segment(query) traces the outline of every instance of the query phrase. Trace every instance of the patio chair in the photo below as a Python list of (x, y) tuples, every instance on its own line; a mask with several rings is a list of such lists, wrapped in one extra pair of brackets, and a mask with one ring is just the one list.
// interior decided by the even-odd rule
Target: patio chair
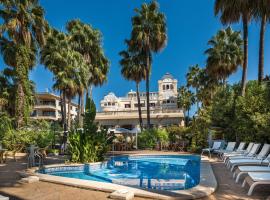
[(249, 143), (248, 147), (244, 150), (241, 150), (229, 153), (224, 153), (223, 155), (223, 159), (224, 163), (226, 163), (228, 158), (236, 156), (247, 155), (251, 150), (254, 144), (255, 143)]
[(31, 146), (28, 149), (29, 153), (28, 151), (28, 159), (27, 168), (32, 167), (34, 167), (36, 164), (35, 160), (38, 159), (39, 166), (40, 168), (42, 163), (42, 159), (38, 152), (37, 151), (38, 148), (33, 145), (29, 145)]
[(243, 188), (247, 183), (250, 187), (247, 194), (249, 195), (247, 196), (251, 196), (255, 187), (259, 185), (270, 185), (270, 173), (268, 172), (249, 172), (247, 177), (245, 179), (242, 185)]
[(268, 165), (266, 166), (267, 165), (262, 166), (264, 165), (256, 166), (239, 166), (235, 171), (233, 175), (233, 178), (235, 178), (235, 182), (238, 183), (240, 179), (243, 175), (247, 175), (249, 171), (250, 172), (269, 172), (270, 174), (270, 158), (268, 159), (265, 159), (266, 162), (268, 160)]
[(236, 150), (230, 151), (228, 151), (222, 152), (222, 158), (221, 156), (222, 160), (224, 155), (235, 154), (239, 154), (244, 152), (246, 150), (244, 150), (246, 142), (245, 144), (245, 142), (241, 142), (238, 146)]
[(208, 151), (210, 159), (211, 157), (211, 152), (214, 152), (212, 151), (217, 150), (221, 148), (221, 146), (222, 142), (218, 141), (215, 141), (212, 147), (213, 148), (208, 148), (202, 149), (202, 151), (201, 155), (204, 155), (202, 154), (206, 152), (207, 153)]
[(270, 148), (270, 145), (265, 143), (260, 153), (253, 157), (239, 157), (239, 159), (232, 159), (228, 161), (228, 168), (232, 168), (231, 169), (232, 172), (236, 166), (249, 165), (254, 165), (261, 164), (262, 162), (266, 157), (268, 154), (267, 160), (269, 157), (270, 159), (270, 154), (268, 155)]
[(253, 144), (252, 148), (250, 149), (248, 153), (240, 154), (231, 155), (227, 157), (226, 156), (225, 165), (229, 166), (228, 165), (228, 162), (233, 159), (244, 159), (252, 157), (255, 157), (257, 152), (259, 149), (261, 145), (262, 144)]
[(226, 149), (224, 149), (214, 150), (214, 153), (217, 153), (219, 157), (221, 157), (223, 153), (233, 152), (234, 149), (236, 145), (236, 142), (228, 142)]

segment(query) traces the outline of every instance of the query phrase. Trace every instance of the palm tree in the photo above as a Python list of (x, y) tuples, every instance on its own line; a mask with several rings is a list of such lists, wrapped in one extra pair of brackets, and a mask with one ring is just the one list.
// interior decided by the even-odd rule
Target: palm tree
[(268, 0), (256, 0), (258, 1), (253, 1), (251, 2), (252, 8), (253, 13), (252, 14), (255, 18), (256, 20), (260, 21), (260, 31), (259, 48), (259, 52), (258, 71), (258, 81), (260, 84), (264, 77), (264, 45), (266, 26), (267, 20), (269, 20), (270, 16), (270, 1)]
[(248, 24), (251, 18), (252, 11), (251, 6), (251, 2), (254, 0), (216, 0), (215, 3), (215, 15), (218, 15), (220, 12), (220, 19), (223, 24), (237, 23), (242, 19), (243, 29), (244, 51), (243, 70), (242, 74), (241, 87), (241, 95), (243, 96), (245, 95), (246, 81), (247, 77), (248, 59)]
[(140, 96), (139, 89), (139, 83), (143, 80), (144, 80), (146, 76), (145, 71), (145, 67), (143, 64), (143, 58), (141, 55), (135, 54), (131, 52), (127, 51), (123, 51), (119, 53), (122, 58), (120, 61), (121, 68), (121, 72), (124, 77), (128, 80), (130, 80), (135, 81), (136, 85), (136, 93), (138, 105), (138, 109), (139, 119), (140, 129), (143, 130), (143, 124), (141, 108)]
[(185, 86), (181, 86), (178, 90), (178, 94), (177, 101), (178, 107), (184, 109), (184, 112), (187, 111), (187, 116), (186, 125), (188, 124), (189, 116), (189, 112), (191, 107), (195, 102), (195, 97), (193, 93)]
[(62, 112), (63, 118), (64, 134), (63, 143), (65, 144), (67, 140), (67, 133), (68, 129), (67, 118), (66, 114), (67, 114), (66, 106), (67, 102), (66, 100), (68, 99), (68, 118), (69, 128), (71, 123), (70, 114), (70, 103), (72, 98), (76, 93), (80, 85), (76, 84), (82, 80), (77, 80), (80, 78), (80, 74), (84, 74), (87, 69), (84, 60), (82, 56), (79, 52), (72, 50), (70, 43), (70, 39), (67, 34), (60, 32), (56, 30), (51, 30), (51, 32), (47, 39), (46, 45), (42, 48), (41, 55), (41, 63), (45, 65), (49, 70), (53, 72), (54, 76), (55, 84), (54, 82), (53, 88), (60, 91), (63, 97), (63, 103), (62, 101), (63, 109), (63, 114)]
[(159, 11), (159, 4), (155, 1), (153, 1), (148, 4), (147, 3), (143, 3), (140, 9), (135, 9), (136, 15), (132, 19), (132, 26), (131, 41), (130, 39), (131, 46), (136, 47), (132, 51), (139, 52), (143, 55), (145, 59), (144, 63), (146, 67), (146, 86), (147, 108), (147, 128), (150, 128), (150, 114), (149, 91), (149, 80), (151, 71), (152, 61), (152, 54), (161, 51), (165, 47), (167, 39), (166, 26), (165, 18), (164, 14)]
[(197, 96), (198, 96), (198, 92), (200, 85), (200, 73), (202, 69), (201, 70), (198, 64), (197, 64), (193, 66), (191, 66), (190, 65), (189, 70), (187, 74), (186, 73), (187, 87), (191, 87), (195, 88), (195, 93), (197, 105), (197, 109), (199, 109), (199, 102)]
[(27, 0), (23, 1), (13, 0), (1, 0), (0, 16), (2, 20), (0, 35), (0, 42), (1, 50), (5, 63), (9, 66), (13, 67), (16, 73), (15, 74), (16, 96), (15, 111), (16, 125), (18, 128), (22, 126), (29, 116), (30, 106), (30, 102), (29, 98), (31, 90), (29, 86), (30, 84), (28, 77), (29, 70), (31, 70), (35, 64), (38, 48), (44, 44), (45, 39), (44, 35), (46, 31), (47, 23), (44, 18), (44, 10), (39, 4), (38, 0)]
[(79, 119), (79, 123), (82, 127), (82, 119), (81, 115), (84, 111), (84, 94), (86, 89), (86, 99), (89, 95), (92, 96), (92, 85), (96, 86), (101, 85), (106, 81), (109, 67), (109, 61), (105, 56), (102, 47), (102, 36), (99, 30), (95, 29), (90, 25), (84, 23), (79, 20), (72, 20), (68, 22), (66, 27), (71, 37), (70, 39), (73, 49), (77, 51), (82, 54), (84, 59), (87, 64), (89, 73), (88, 72), (88, 77), (86, 77), (87, 84), (80, 88), (78, 92), (79, 94), (80, 108), (78, 113)]
[(227, 77), (237, 70), (239, 65), (241, 65), (243, 60), (243, 55), (242, 46), (243, 42), (241, 38), (240, 32), (234, 31), (229, 27), (224, 30), (217, 31), (219, 32), (207, 42), (210, 47), (204, 53), (207, 54), (207, 64), (206, 69), (208, 74), (213, 77), (219, 80), (223, 80), (222, 81), (225, 86), (225, 81)]

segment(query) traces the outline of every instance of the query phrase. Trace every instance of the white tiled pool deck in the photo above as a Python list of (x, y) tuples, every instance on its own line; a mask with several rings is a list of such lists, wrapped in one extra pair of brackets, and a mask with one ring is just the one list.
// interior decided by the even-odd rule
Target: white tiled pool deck
[[(33, 174), (37, 175), (40, 179), (42, 181), (60, 184), (81, 188), (87, 189), (96, 190), (107, 192), (113, 192), (120, 189), (125, 189), (133, 192), (136, 196), (140, 197), (144, 197), (154, 199), (165, 199), (163, 200), (172, 199), (194, 199), (201, 198), (207, 196), (211, 194), (216, 190), (217, 186), (217, 182), (215, 177), (211, 166), (209, 161), (206, 157), (202, 157), (201, 160), (200, 179), (200, 183), (196, 186), (190, 189), (184, 190), (170, 191), (156, 190), (146, 189), (142, 189), (131, 187), (110, 183), (101, 182), (85, 180), (63, 177), (49, 175), (45, 174), (35, 173), (36, 168), (32, 168), (26, 171), (28, 175), (29, 174), (33, 175)], [(48, 165), (44, 167), (65, 166), (69, 166), (71, 165), (58, 164), (56, 165)], [(166, 155), (175, 155), (174, 153), (170, 153)], [(150, 155), (148, 154), (135, 154), (138, 155)], [(79, 164), (71, 164), (72, 166), (77, 165), (81, 165)], [(160, 155), (159, 153), (155, 155)]]

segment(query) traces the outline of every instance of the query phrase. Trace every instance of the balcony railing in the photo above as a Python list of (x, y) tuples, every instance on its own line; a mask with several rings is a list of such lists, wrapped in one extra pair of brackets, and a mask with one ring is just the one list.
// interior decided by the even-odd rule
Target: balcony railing
[[(115, 116), (119, 116), (136, 114), (136, 115), (138, 114), (138, 110), (128, 110), (126, 111), (109, 111), (101, 112), (97, 112), (97, 115), (102, 116), (102, 115), (106, 116), (110, 115), (111, 117), (111, 115)], [(183, 113), (183, 110), (181, 109), (152, 109), (151, 111), (150, 109), (150, 114), (169, 113)], [(142, 114), (147, 114), (147, 110), (142, 110)]]

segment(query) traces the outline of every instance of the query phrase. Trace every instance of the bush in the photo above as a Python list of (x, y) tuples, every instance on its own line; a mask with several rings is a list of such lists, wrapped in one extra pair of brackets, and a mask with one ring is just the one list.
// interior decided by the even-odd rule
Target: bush
[(168, 142), (169, 140), (168, 131), (167, 133), (166, 129), (151, 129), (147, 130), (141, 131), (143, 132), (138, 135), (138, 147), (142, 149), (148, 148), (149, 149), (153, 149), (159, 143), (164, 144)]
[(96, 108), (93, 100), (89, 98), (86, 103), (86, 108), (84, 122), (83, 130), (73, 130), (69, 137), (69, 152), (71, 155), (71, 161), (74, 162), (82, 162), (80, 163), (102, 161), (106, 153), (109, 149), (112, 142), (114, 138), (107, 134), (107, 130), (104, 129), (98, 130), (97, 124), (94, 122), (96, 113)]
[(175, 126), (174, 124), (174, 126), (170, 126), (165, 129), (167, 130), (170, 143), (174, 143), (180, 140), (184, 140), (188, 139), (188, 133), (187, 135), (188, 131), (187, 133), (188, 128), (184, 127)]

